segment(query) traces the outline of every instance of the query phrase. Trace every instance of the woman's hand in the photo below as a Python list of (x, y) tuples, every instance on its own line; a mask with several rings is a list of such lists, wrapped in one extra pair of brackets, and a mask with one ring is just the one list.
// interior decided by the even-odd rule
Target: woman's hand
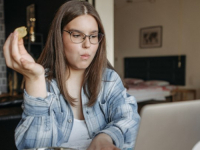
[(28, 53), (25, 48), (23, 44), (23, 39), (18, 40), (18, 32), (16, 31), (13, 32), (15, 33), (11, 33), (7, 39), (3, 47), (4, 57), (5, 57), (6, 65), (10, 68), (18, 72), (24, 76), (25, 82), (25, 88), (28, 94), (32, 96), (45, 98), (47, 94), (46, 90), (46, 86), (44, 74), (44, 67), (34, 61), (34, 59)]
[(87, 150), (121, 150), (115, 146), (114, 145), (112, 140), (110, 136), (106, 134), (102, 133), (98, 135), (92, 140), (92, 141), (90, 145)]
[(6, 65), (10, 68), (22, 74), (26, 78), (34, 79), (42, 75), (44, 75), (44, 68), (40, 65), (36, 63), (35, 62), (33, 58), (29, 55), (25, 48), (23, 44), (23, 39), (20, 39), (18, 42), (18, 32), (16, 31), (13, 32), (15, 33), (11, 33), (9, 37), (7, 39), (3, 47), (4, 57), (5, 57)]

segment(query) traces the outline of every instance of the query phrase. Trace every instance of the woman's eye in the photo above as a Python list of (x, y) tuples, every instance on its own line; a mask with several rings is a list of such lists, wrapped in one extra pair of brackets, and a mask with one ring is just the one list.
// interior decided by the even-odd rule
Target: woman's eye
[(97, 38), (99, 36), (97, 35), (92, 35), (89, 37), (93, 38)]
[(78, 38), (82, 35), (78, 34), (73, 34), (74, 39), (75, 38)]

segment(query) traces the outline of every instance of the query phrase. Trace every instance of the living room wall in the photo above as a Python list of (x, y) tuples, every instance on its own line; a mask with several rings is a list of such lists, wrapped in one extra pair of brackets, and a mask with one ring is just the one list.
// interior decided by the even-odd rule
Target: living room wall
[[(186, 55), (186, 84), (184, 88), (196, 88), (198, 93), (197, 98), (200, 98), (200, 70), (197, 65), (200, 64), (200, 44), (199, 40), (200, 32), (200, 21), (199, 17), (200, 11), (200, 0), (194, 0), (190, 1), (186, 0), (157, 0), (152, 3), (149, 1), (135, 0), (131, 3), (127, 3), (126, 1), (121, 1), (117, 0), (114, 7), (115, 21), (115, 46), (114, 44), (115, 49), (114, 53), (115, 57), (115, 68), (122, 78), (124, 77), (123, 66), (123, 61), (124, 57), (149, 56), (155, 56), (178, 55)], [(141, 28), (152, 26), (156, 26), (161, 25), (163, 29), (162, 47), (158, 48), (149, 48), (143, 49), (139, 48), (139, 32)]]

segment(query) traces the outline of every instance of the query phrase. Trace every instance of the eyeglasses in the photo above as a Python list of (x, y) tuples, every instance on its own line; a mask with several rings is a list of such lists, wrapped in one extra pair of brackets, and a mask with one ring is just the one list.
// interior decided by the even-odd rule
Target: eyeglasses
[(96, 44), (100, 43), (103, 38), (104, 35), (100, 33), (94, 33), (90, 35), (87, 35), (81, 32), (77, 31), (70, 31), (62, 30), (70, 34), (70, 38), (72, 42), (78, 44), (78, 43), (82, 43), (86, 38), (87, 37), (88, 37), (91, 44)]

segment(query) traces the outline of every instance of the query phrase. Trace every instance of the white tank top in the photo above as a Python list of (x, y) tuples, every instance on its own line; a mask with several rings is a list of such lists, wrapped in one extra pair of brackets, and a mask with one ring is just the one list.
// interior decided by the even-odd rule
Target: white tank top
[(86, 150), (90, 144), (92, 140), (90, 139), (87, 127), (85, 121), (86, 120), (82, 120), (74, 119), (74, 123), (72, 129), (69, 139), (67, 143), (64, 143), (60, 146), (62, 147), (66, 147), (73, 148), (81, 150)]

